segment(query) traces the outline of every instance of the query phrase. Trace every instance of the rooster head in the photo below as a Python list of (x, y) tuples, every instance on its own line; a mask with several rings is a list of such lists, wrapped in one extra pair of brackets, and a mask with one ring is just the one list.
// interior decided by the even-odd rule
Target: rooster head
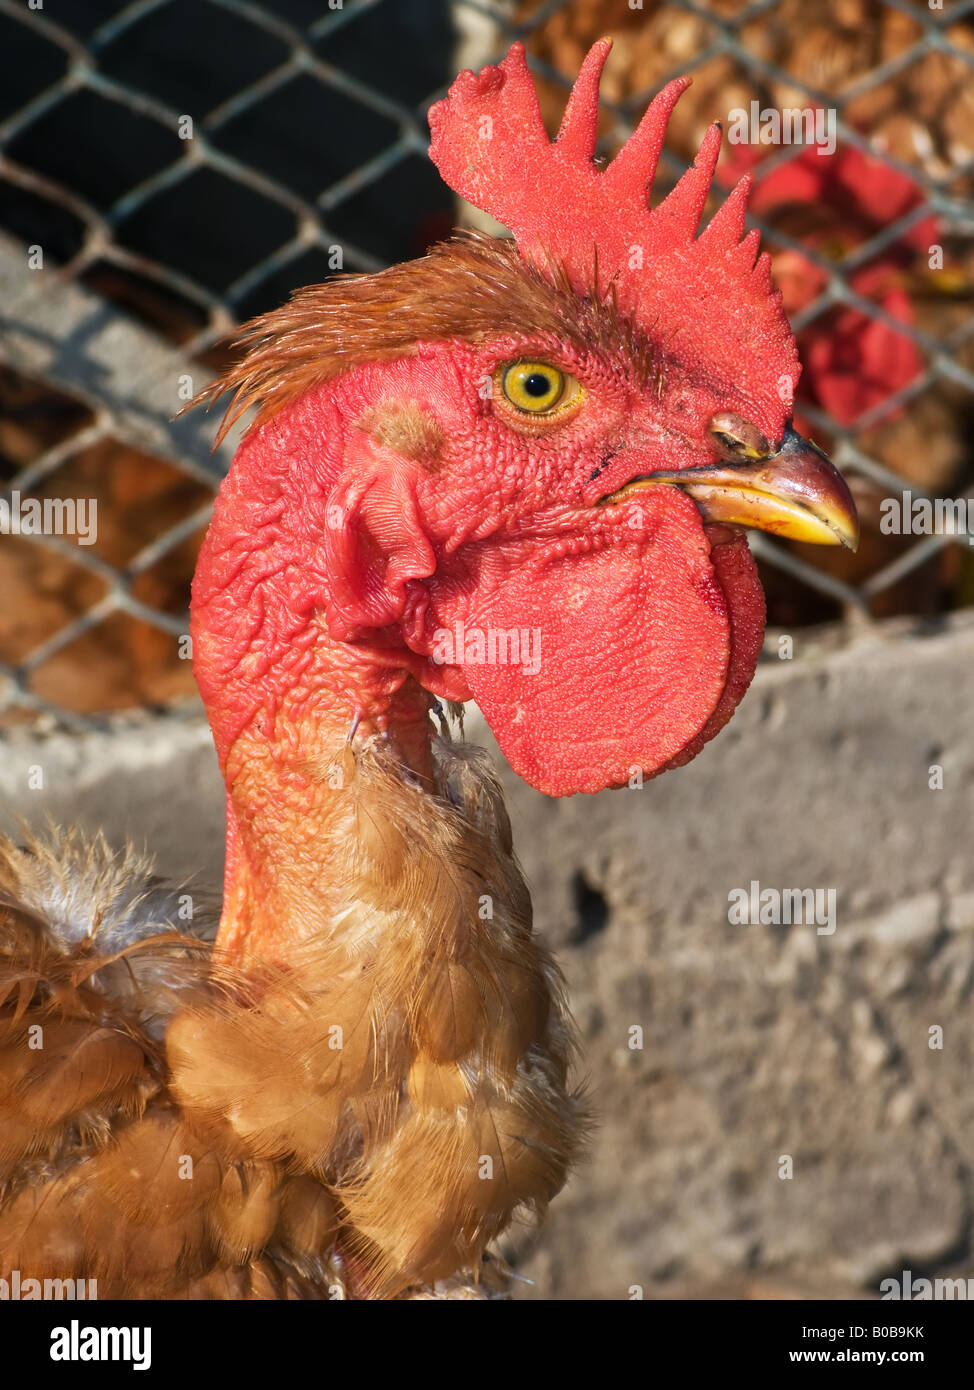
[[(448, 185), (512, 229), (514, 241), (461, 235), (408, 265), (310, 288), (245, 331), (250, 350), (224, 381), (238, 392), (225, 427), (254, 403), (259, 410), (221, 497), (194, 588), (198, 673), (223, 756), (243, 727), (274, 727), (287, 689), (289, 718), (346, 699), (347, 717), (381, 729), (390, 700), (410, 681), (439, 699), (477, 701), (515, 771), (550, 795), (593, 792), (684, 763), (729, 720), (753, 673), (763, 634), (765, 605), (742, 527), (828, 543), (855, 544), (855, 510), (844, 482), (824, 456), (789, 427), (798, 366), (795, 344), (754, 232), (745, 235), (746, 178), (697, 234), (720, 146), (720, 127), (710, 130), (692, 167), (652, 211), (649, 194), (670, 112), (687, 81), (674, 81), (661, 92), (622, 151), (604, 170), (595, 161), (598, 82), (610, 43), (602, 41), (587, 55), (555, 142), (547, 136), (520, 44), (497, 67), (462, 74), (430, 114), (432, 156)], [(314, 659), (323, 642), (337, 656)]]

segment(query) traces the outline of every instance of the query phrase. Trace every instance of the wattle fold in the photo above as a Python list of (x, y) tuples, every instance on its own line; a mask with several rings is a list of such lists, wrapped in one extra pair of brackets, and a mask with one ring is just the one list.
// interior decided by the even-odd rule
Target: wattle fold
[(530, 544), (496, 575), (483, 572), (473, 554), (467, 584), (441, 591), (433, 581), (427, 631), (448, 633), (454, 659), (513, 769), (527, 781), (550, 796), (595, 791), (651, 775), (688, 760), (729, 719), (752, 676), (763, 633), (764, 602), (745, 537), (724, 530), (712, 547), (694, 505), (668, 491), (655, 499), (653, 525), (643, 534), (621, 525), (565, 554), (565, 546)]
[[(731, 624), (729, 660), (725, 685), (716, 707), (703, 727), (676, 756), (657, 770), (661, 772), (688, 763), (729, 721), (751, 682), (763, 643), (766, 617), (765, 597), (745, 535), (721, 528), (725, 533), (718, 542), (712, 537), (711, 559), (716, 578), (724, 594)], [(707, 528), (709, 534), (719, 528)]]

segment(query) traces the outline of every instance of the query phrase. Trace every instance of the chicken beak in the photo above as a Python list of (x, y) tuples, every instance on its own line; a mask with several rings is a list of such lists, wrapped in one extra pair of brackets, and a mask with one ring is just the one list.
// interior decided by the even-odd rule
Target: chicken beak
[(678, 487), (695, 501), (705, 521), (751, 527), (795, 540), (826, 545), (844, 545), (855, 552), (860, 539), (856, 506), (844, 479), (824, 453), (789, 427), (777, 453), (754, 461), (720, 463), (715, 466), (656, 472), (635, 478), (613, 494), (602, 499), (600, 505), (617, 503), (650, 486), (668, 485)]

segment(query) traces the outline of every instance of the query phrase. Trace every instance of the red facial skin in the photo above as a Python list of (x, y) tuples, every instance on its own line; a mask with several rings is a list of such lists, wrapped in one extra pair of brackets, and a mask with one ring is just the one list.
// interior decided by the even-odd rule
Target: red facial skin
[[(223, 761), (243, 728), (270, 724), (286, 703), (292, 719), (327, 712), (344, 726), (356, 716), (381, 720), (387, 699), (409, 673), (436, 696), (468, 700), (478, 672), (429, 660), (433, 630), (506, 605), (498, 597), (528, 567), (536, 575), (554, 566), (584, 568), (594, 553), (618, 553), (621, 564), (663, 549), (658, 567), (676, 566), (673, 583), (688, 583), (703, 596), (694, 618), (671, 614), (683, 654), (709, 645), (697, 624), (705, 612), (714, 614), (713, 641), (726, 644), (726, 605), (711, 562), (709, 541), (694, 503), (674, 489), (655, 488), (610, 509), (595, 504), (639, 473), (706, 465), (714, 460), (706, 423), (721, 409), (747, 415), (774, 442), (784, 427), (784, 410), (683, 380), (668, 367), (665, 396), (637, 387), (622, 364), (572, 356), (557, 344), (512, 338), (479, 350), (463, 343), (421, 345), (414, 357), (358, 368), (307, 397), (246, 438), (223, 488), (194, 582), (193, 624), (198, 676)], [(517, 357), (541, 358), (578, 377), (587, 395), (579, 411), (549, 424), (502, 409), (478, 393), (498, 365)], [(435, 459), (405, 460), (377, 444), (356, 422), (383, 403), (417, 402), (443, 429), (444, 443)], [(622, 674), (616, 664), (583, 658), (589, 682), (617, 682)], [(332, 681), (321, 656), (333, 647), (338, 638), (340, 671)], [(648, 607), (673, 603), (659, 588), (645, 597)], [(603, 652), (591, 614), (590, 657)], [(601, 781), (558, 791), (596, 790), (614, 780), (608, 773)], [(699, 729), (708, 712), (696, 706), (686, 715)], [(742, 540), (726, 531), (719, 540), (739, 551)]]
[[(357, 738), (385, 732), (417, 774), (429, 771), (429, 696), (478, 701), (515, 770), (550, 795), (599, 790), (685, 760), (729, 718), (753, 671), (763, 627), (763, 598), (744, 538), (728, 529), (705, 528), (693, 502), (676, 488), (656, 487), (609, 509), (595, 504), (638, 474), (713, 462), (706, 422), (721, 409), (745, 414), (775, 443), (784, 428), (783, 408), (682, 379), (671, 364), (660, 399), (655, 386), (638, 386), (624, 362), (566, 356), (564, 346), (512, 338), (480, 348), (460, 343), (420, 345), (414, 357), (358, 367), (311, 393), (247, 437), (223, 486), (194, 580), (192, 628), (196, 670), (230, 795), (225, 946), (253, 935), (255, 913), (282, 923), (328, 907), (315, 852), (330, 802), (313, 767), (334, 758), (358, 720)], [(586, 396), (577, 412), (544, 426), (479, 393), (499, 365), (519, 356), (550, 361), (581, 380)], [(538, 629), (541, 665), (533, 675), (512, 664), (442, 664), (433, 659), (437, 634), (460, 622), (468, 629)], [(382, 405), (414, 402), (439, 424), (444, 441), (434, 457), (404, 458), (379, 445), (358, 422)]]

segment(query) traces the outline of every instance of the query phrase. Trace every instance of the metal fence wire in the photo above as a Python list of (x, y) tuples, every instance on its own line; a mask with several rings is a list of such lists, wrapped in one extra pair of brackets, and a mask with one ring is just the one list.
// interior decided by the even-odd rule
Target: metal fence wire
[(237, 323), (338, 270), (371, 270), (421, 252), (457, 222), (458, 210), (427, 159), (426, 111), (460, 67), (495, 61), (514, 38), (525, 40), (549, 122), (554, 121), (584, 50), (604, 32), (618, 40), (605, 83), (602, 149), (611, 154), (665, 81), (684, 72), (696, 78), (667, 141), (660, 192), (684, 170), (710, 120), (792, 107), (832, 114), (838, 152), (827, 159), (796, 143), (730, 148), (732, 173), (757, 160), (752, 224), (761, 228), (807, 361), (801, 417), (849, 474), (868, 525), (857, 561), (753, 537), (778, 626), (857, 612), (871, 620), (898, 611), (936, 611), (974, 601), (973, 536), (962, 519), (931, 534), (893, 535), (873, 523), (886, 499), (963, 498), (974, 481), (974, 315), (974, 0), (828, 0), (816, 11), (796, 0), (282, 0), (0, 0), (0, 497), (12, 515), (28, 499), (100, 498), (99, 535), (5, 534), (0, 539), (0, 718), (89, 724), (118, 704), (164, 703), (191, 690), (184, 647), (189, 574), (229, 450), (209, 454), (214, 422), (172, 417), (226, 358), (219, 342)]

